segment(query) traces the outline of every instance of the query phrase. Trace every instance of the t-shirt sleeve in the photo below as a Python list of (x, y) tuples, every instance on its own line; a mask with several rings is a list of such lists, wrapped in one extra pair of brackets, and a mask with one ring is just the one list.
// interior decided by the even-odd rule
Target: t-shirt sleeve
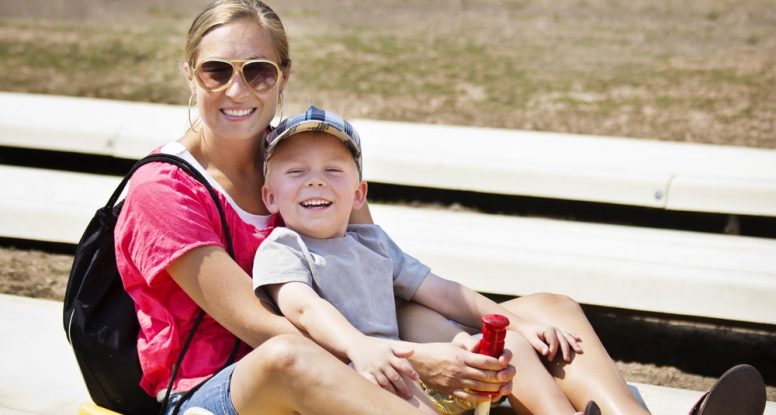
[(406, 253), (398, 246), (382, 228), (377, 225), (349, 225), (348, 230), (356, 235), (360, 242), (375, 251), (390, 258), (393, 264), (394, 295), (408, 301), (410, 300), (426, 277), (430, 272), (430, 268), (417, 259)]
[(269, 236), (262, 243), (257, 250), (254, 262), (252, 274), (254, 291), (259, 297), (262, 292), (261, 288), (273, 284), (280, 284), (290, 282), (302, 282), (312, 286), (313, 280), (309, 265), (304, 253), (306, 249), (300, 235), (286, 228), (275, 228)]
[(117, 245), (130, 257), (132, 262), (149, 285), (153, 286), (155, 278), (174, 261), (187, 252), (197, 247), (214, 245), (223, 247), (224, 237), (219, 215), (212, 198), (204, 186), (175, 166), (161, 163), (153, 163), (142, 167), (133, 175), (115, 233)]

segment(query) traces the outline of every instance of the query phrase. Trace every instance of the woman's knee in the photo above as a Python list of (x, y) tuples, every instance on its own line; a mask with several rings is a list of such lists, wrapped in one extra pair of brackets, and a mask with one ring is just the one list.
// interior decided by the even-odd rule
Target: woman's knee
[(582, 307), (572, 298), (564, 294), (548, 293), (545, 292), (528, 295), (502, 304), (511, 311), (519, 313), (528, 313), (532, 312), (543, 313), (582, 313)]
[(322, 352), (310, 340), (298, 335), (280, 335), (266, 341), (243, 358), (239, 364), (250, 367), (250, 372), (266, 374), (272, 376), (283, 372), (284, 378), (288, 378), (296, 372), (304, 372), (304, 367), (310, 364), (315, 358), (315, 354)]
[(544, 304), (548, 307), (558, 309), (566, 309), (581, 310), (579, 303), (571, 297), (563, 294), (549, 293), (537, 293), (536, 296), (538, 301)]

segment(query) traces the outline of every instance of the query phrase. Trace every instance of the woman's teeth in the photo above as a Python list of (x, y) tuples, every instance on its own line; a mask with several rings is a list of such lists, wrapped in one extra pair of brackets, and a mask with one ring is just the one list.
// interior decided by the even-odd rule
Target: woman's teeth
[(222, 112), (226, 115), (232, 117), (242, 117), (247, 115), (253, 112), (255, 110), (251, 108), (252, 109), (223, 109)]

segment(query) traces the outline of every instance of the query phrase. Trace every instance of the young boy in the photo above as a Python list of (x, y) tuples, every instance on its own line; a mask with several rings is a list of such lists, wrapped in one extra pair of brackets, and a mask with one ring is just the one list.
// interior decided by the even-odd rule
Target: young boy
[[(429, 268), (405, 253), (376, 225), (348, 225), (351, 212), (366, 202), (367, 184), (361, 177), (362, 156), (359, 136), (349, 123), (332, 113), (311, 106), (306, 113), (285, 120), (266, 138), (265, 183), (262, 189), (263, 200), (269, 211), (282, 217), (286, 228), (276, 228), (260, 246), (256, 254), (253, 271), (254, 291), (265, 289), (286, 317), (324, 347), (346, 360), (364, 377), (390, 391), (411, 392), (410, 401), (431, 413), (459, 413), (474, 406), (429, 390), (425, 391), (406, 358), (412, 353), (397, 347), (398, 333), (395, 304), (396, 297), (417, 302), (437, 311), (450, 319), (471, 327), (479, 328), (481, 315), (492, 313), (505, 314), (512, 322), (508, 329), (517, 330), (520, 319), (490, 300), (474, 291), (435, 275)], [(463, 332), (456, 340), (472, 348), (476, 341)]]

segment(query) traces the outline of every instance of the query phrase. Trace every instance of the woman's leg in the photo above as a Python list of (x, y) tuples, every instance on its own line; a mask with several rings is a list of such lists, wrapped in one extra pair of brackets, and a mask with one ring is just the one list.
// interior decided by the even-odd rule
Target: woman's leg
[(509, 331), (505, 340), (505, 347), (512, 351), (513, 357), (512, 364), (516, 366), (517, 374), (513, 383), (512, 395), (509, 396), (510, 404), (517, 414), (573, 414), (575, 411), (572, 405), (542, 363), (531, 345), (518, 333)]
[[(621, 414), (635, 415), (648, 413), (632, 395), (629, 388), (578, 304), (570, 298), (562, 295), (548, 294), (536, 294), (506, 301), (503, 306), (528, 321), (553, 325), (570, 331), (581, 337), (583, 353), (576, 356), (570, 364), (564, 363), (561, 356), (551, 363), (547, 363), (547, 369), (555, 378), (557, 383), (576, 408), (583, 408), (589, 400), (593, 400), (601, 407), (601, 412), (608, 415)], [(517, 368), (518, 378), (523, 375), (519, 366)]]
[[(505, 348), (509, 349), (513, 354), (512, 364), (516, 367), (517, 374), (513, 383), (512, 393), (509, 397), (510, 403), (517, 414), (572, 414), (574, 410), (572, 405), (544, 366), (538, 355), (527, 341), (517, 333), (509, 331), (505, 340)], [(451, 341), (462, 329), (449, 321), (439, 313), (418, 304), (409, 302), (400, 304), (398, 311), (400, 332), (402, 339), (418, 343), (441, 342)]]
[(298, 336), (287, 335), (272, 338), (257, 348), (238, 362), (231, 380), (231, 399), (240, 415), (264, 414), (421, 414), (422, 412), (404, 400), (370, 383), (322, 348), (308, 339)]

